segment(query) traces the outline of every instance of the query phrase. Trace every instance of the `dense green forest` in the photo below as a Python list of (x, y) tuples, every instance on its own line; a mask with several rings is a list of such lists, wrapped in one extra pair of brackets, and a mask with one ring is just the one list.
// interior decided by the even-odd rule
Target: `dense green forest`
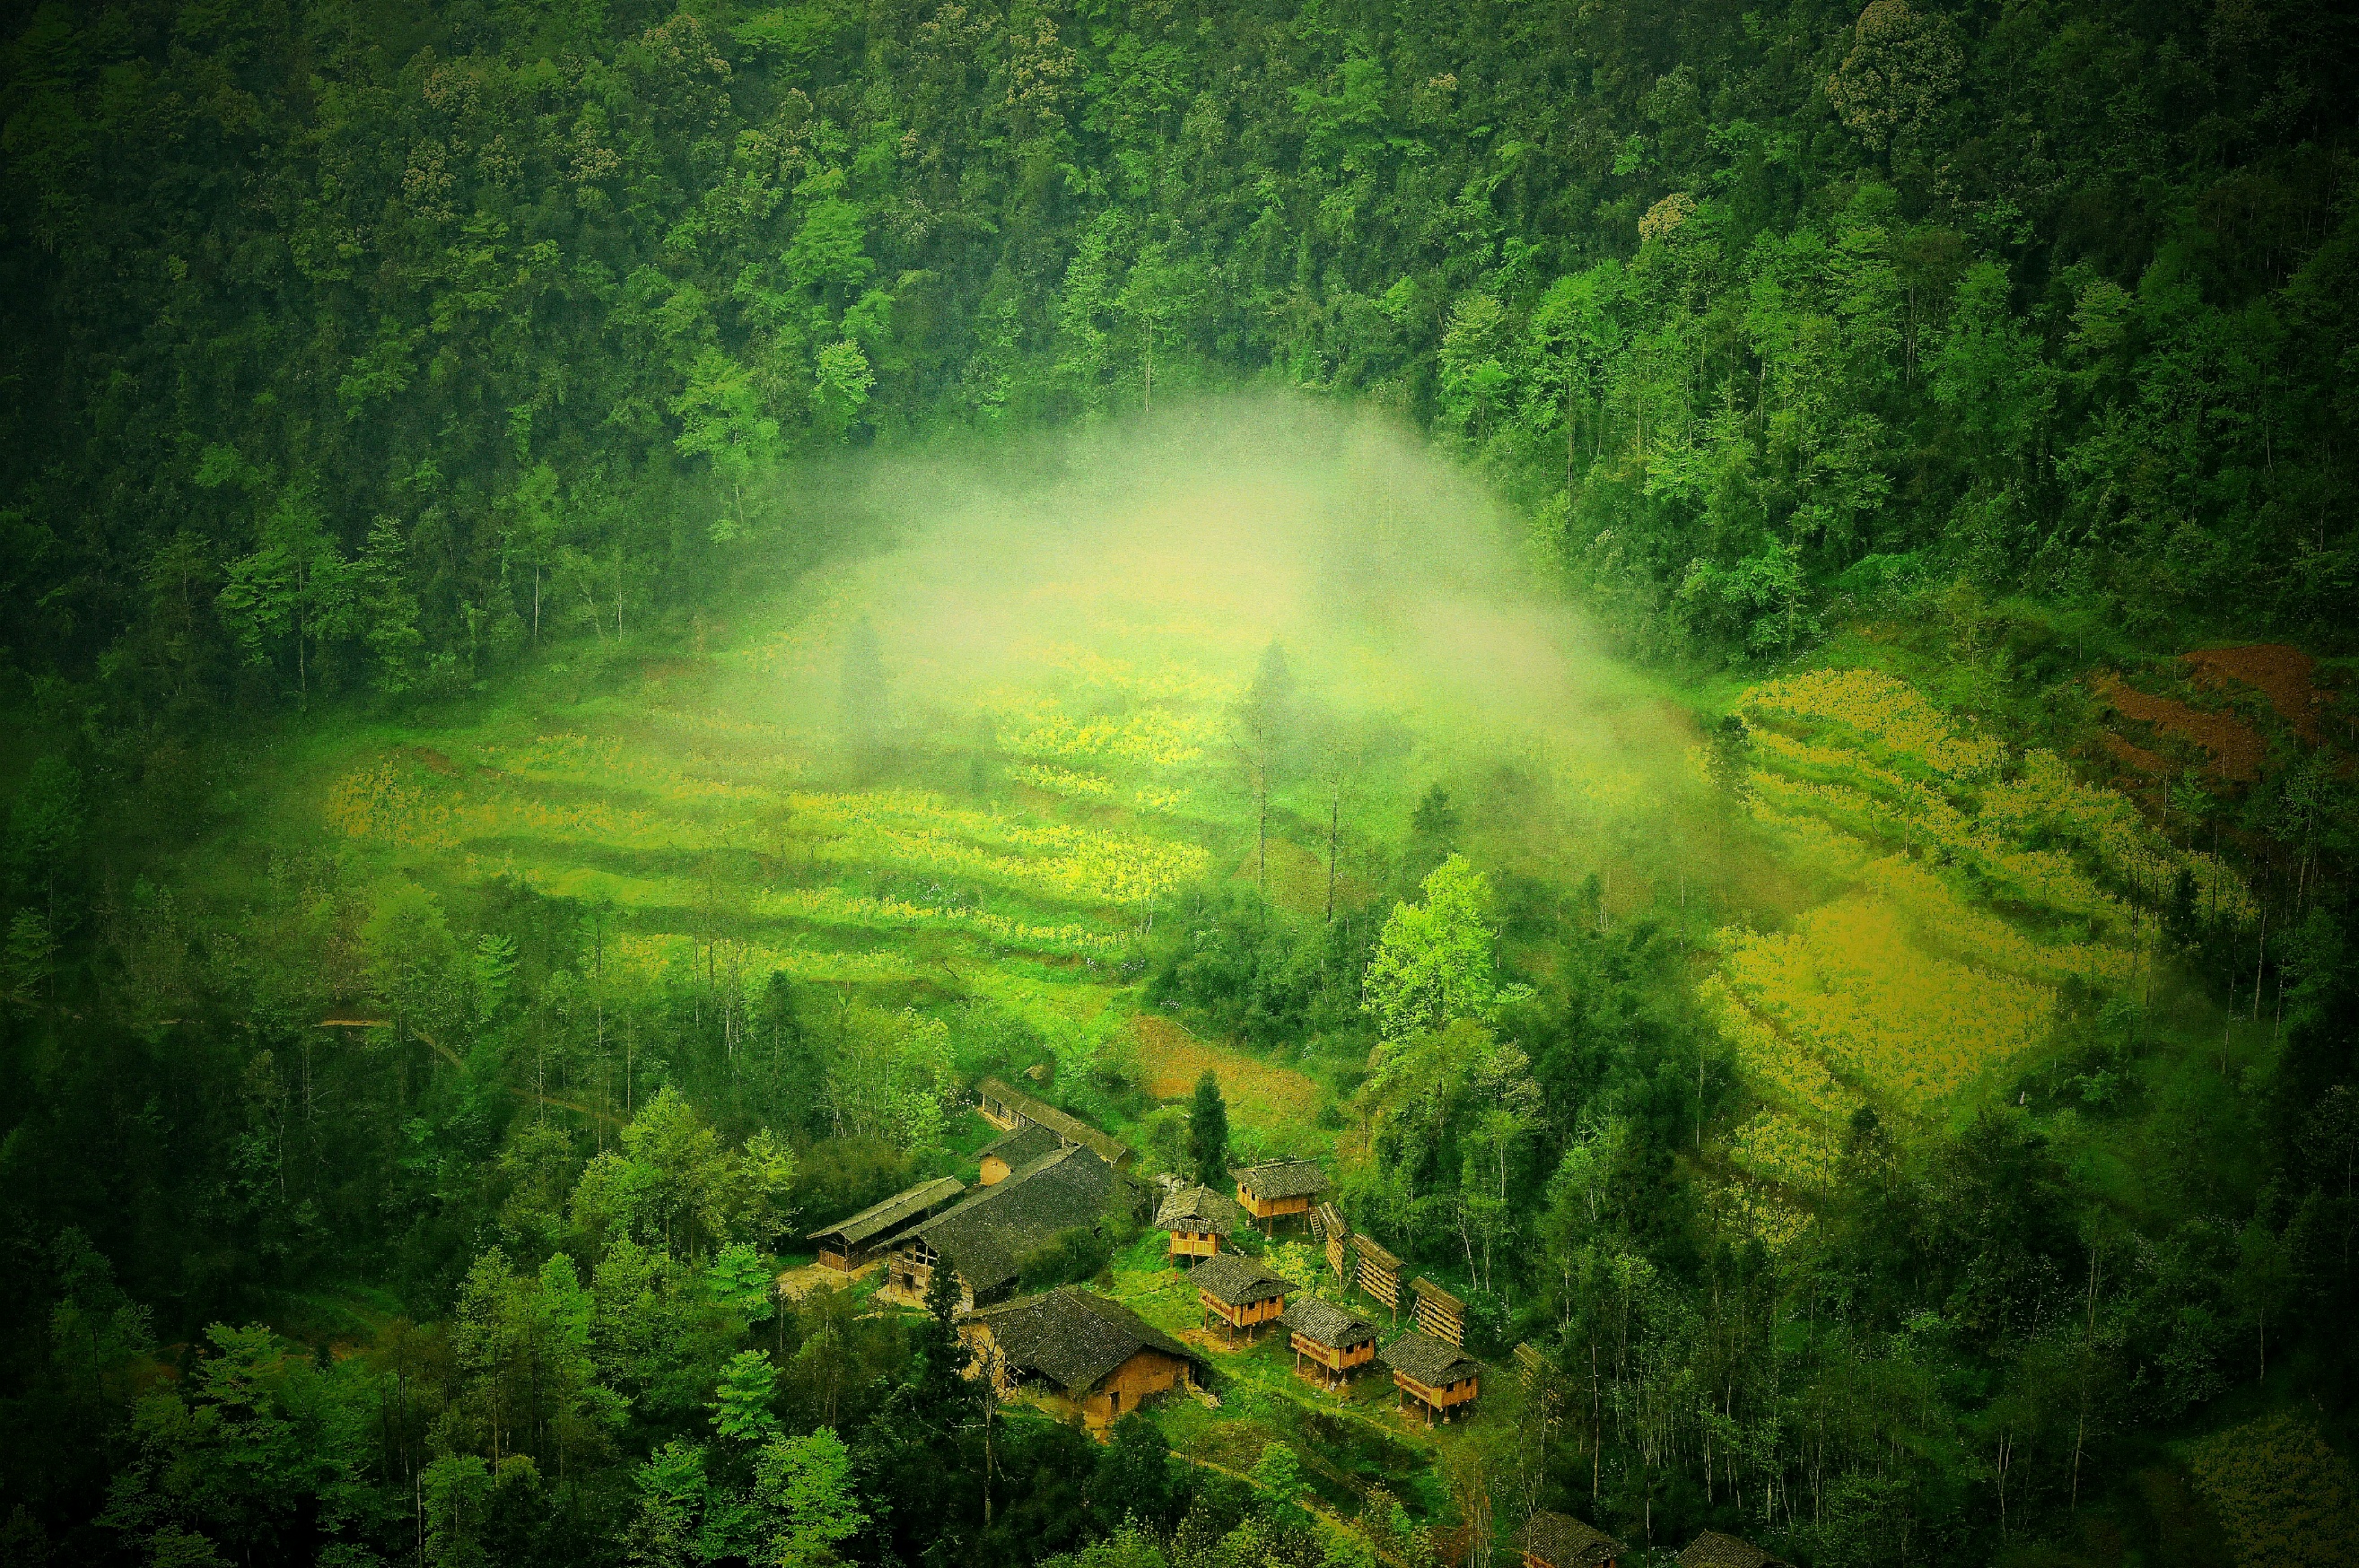
[[(1534, 1508), (1572, 1511), (1659, 1563), (1710, 1526), (1805, 1564), (2343, 1562), (2359, 1517), (2359, 19), (2280, 0), (1650, 6), (1602, 1), (651, 4), (637, 0), (103, 0), (0, 6), (0, 1563), (1071, 1563), (1120, 1568), (1506, 1562)], [(1352, 1218), (1465, 1299), (1484, 1411), (1440, 1435), (1295, 1387), (1277, 1351), (1222, 1352), (1216, 1390), (1089, 1436), (972, 1383), (948, 1298), (889, 1311), (861, 1291), (779, 1293), (810, 1230), (932, 1174), (976, 1178), (975, 1080), (1031, 1069), (1047, 1094), (1190, 1180), (1235, 1157), (1319, 1156)], [(1142, 504), (1235, 427), (1277, 431), (1351, 525), (1321, 593), (1506, 604), (1444, 558), (1498, 547), (1613, 675), (1552, 686), (1502, 630), (1487, 730), (1381, 712), (1406, 638), (1366, 665), (1188, 579), (1201, 625), (1141, 632), (1140, 595), (1070, 634), (1112, 638), (1010, 698), (952, 690), (909, 629), (1052, 568), (1015, 519)], [(1169, 1317), (1158, 1237), (1123, 1204), (1024, 1263), (1027, 1287), (1085, 1281)], [(1388, 562), (1402, 529), (1481, 512), (1485, 546)], [(1201, 535), (1244, 579), (1276, 566), (1227, 523)], [(962, 555), (893, 555), (972, 504)], [(893, 562), (942, 563), (954, 592), (913, 599)], [(1317, 1273), (1299, 1237), (1269, 1239), (1272, 1266)]]

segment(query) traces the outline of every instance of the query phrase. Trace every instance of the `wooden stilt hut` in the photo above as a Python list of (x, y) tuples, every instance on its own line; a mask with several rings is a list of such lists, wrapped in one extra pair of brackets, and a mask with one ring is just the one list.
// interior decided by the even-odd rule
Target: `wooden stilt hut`
[(1389, 1368), (1399, 1390), (1402, 1408), (1411, 1400), (1419, 1403), (1429, 1426), (1436, 1418), (1447, 1422), (1454, 1411), (1472, 1404), (1478, 1396), (1481, 1365), (1454, 1345), (1412, 1330), (1382, 1350), (1379, 1357)]

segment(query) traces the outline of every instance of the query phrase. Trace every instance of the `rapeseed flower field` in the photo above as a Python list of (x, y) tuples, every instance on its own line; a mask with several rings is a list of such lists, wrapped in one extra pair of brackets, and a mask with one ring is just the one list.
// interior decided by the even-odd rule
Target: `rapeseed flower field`
[[(2012, 747), (1885, 672), (1854, 669), (1812, 671), (1753, 686), (1735, 703), (1751, 730), (1745, 809), (1766, 836), (1834, 884), (1831, 896), (1781, 930), (1725, 929), (1701, 998), (1762, 1091), (1809, 1120), (1821, 1120), (1854, 1094), (1903, 1114), (1935, 1115), (1969, 1086), (2029, 1057), (2047, 1038), (2062, 985), (2116, 990), (2132, 982), (2153, 923), (2139, 909), (2186, 878), (2221, 919), (2247, 924), (2257, 916), (2249, 891), (2212, 857), (2172, 842), (2123, 796), (2081, 781), (2055, 752)], [(1773, 1120), (1756, 1119), (1732, 1147), (1740, 1165), (1788, 1184), (1799, 1156)]]

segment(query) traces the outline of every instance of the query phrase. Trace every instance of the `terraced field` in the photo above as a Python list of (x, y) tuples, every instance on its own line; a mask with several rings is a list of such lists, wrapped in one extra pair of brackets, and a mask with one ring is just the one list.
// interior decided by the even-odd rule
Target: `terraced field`
[(1757, 1085), (1783, 1111), (1748, 1126), (1733, 1152), (1746, 1168), (1799, 1188), (1824, 1184), (1832, 1132), (1863, 1102), (1907, 1116), (1938, 1116), (2031, 1054), (2047, 1040), (2062, 987), (2074, 983), (2103, 992), (2129, 987), (2150, 961), (2151, 921), (2139, 908), (2185, 875), (2209, 907), (2233, 922), (2256, 918), (2248, 890), (2213, 859), (2173, 845), (2123, 796), (2077, 781), (2062, 759), (2044, 751), (2015, 751), (1880, 671), (1815, 671), (1750, 687), (1736, 706), (1753, 729), (1746, 808), (1792, 861), (1815, 868), (1831, 895), (1776, 931), (1734, 925), (1719, 934), (1719, 969), (1703, 995)]

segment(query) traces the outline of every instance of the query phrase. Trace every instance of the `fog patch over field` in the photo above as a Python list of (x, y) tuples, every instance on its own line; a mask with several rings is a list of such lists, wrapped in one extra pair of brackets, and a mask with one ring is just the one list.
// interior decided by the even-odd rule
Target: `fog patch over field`
[[(758, 657), (745, 699), (805, 736), (844, 738), (846, 687), (871, 635), (884, 682), (880, 730), (902, 751), (983, 745), (1030, 765), (1185, 782), (1208, 815), (1233, 758), (1234, 715), (1272, 644), (1280, 649), (1296, 690), (1278, 793), (1299, 793), (1343, 749), (1357, 801), (1399, 828), (1409, 800), (1439, 780), (1469, 809), (1512, 773), (1518, 816), (1543, 800), (1590, 815), (1649, 814), (1690, 780), (1682, 730), (1603, 654), (1576, 612), (1534, 589), (1516, 524), (1474, 479), (1389, 421), (1277, 395), (1211, 399), (1107, 427), (995, 448), (988, 457), (881, 457), (845, 464), (829, 482), (847, 511), (882, 520), (886, 545), (822, 572), (809, 620)], [(1528, 844), (1539, 822), (1487, 823)]]

